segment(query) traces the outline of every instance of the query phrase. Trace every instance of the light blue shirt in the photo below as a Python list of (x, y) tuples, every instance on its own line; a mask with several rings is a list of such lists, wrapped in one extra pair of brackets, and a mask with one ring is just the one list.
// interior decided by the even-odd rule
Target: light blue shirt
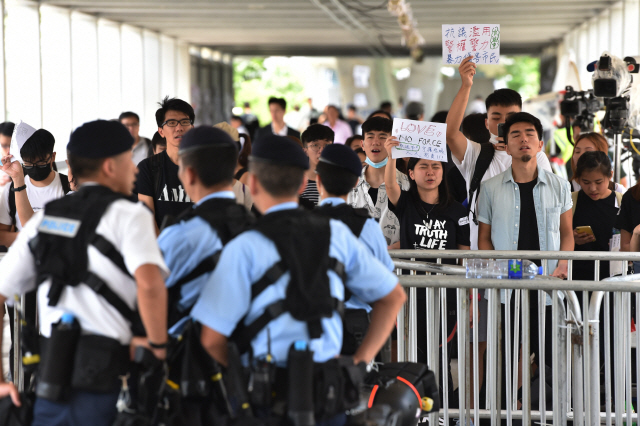
[[(245, 325), (249, 324), (262, 314), (267, 306), (285, 297), (290, 275), (288, 271), (251, 301), (251, 285), (258, 281), (268, 269), (281, 259), (274, 243), (258, 231), (251, 230), (245, 232), (225, 246), (213, 275), (208, 278), (201, 295), (192, 311), (191, 317), (228, 338), (246, 314)], [(398, 279), (359, 242), (345, 224), (336, 220), (330, 220), (331, 236), (329, 254), (344, 264), (347, 278), (346, 287), (366, 303), (372, 303), (388, 295), (396, 286)], [(255, 358), (267, 354), (267, 328), (271, 338), (271, 352), (279, 366), (286, 366), (288, 352), (292, 343), (297, 340), (307, 340), (317, 362), (324, 362), (339, 354), (342, 346), (342, 319), (335, 311), (331, 318), (322, 318), (323, 335), (310, 341), (306, 324), (292, 318), (289, 313), (284, 313), (266, 326), (251, 342)], [(344, 284), (332, 269), (328, 273), (332, 296), (344, 301)], [(297, 203), (283, 203), (268, 210), (266, 214), (282, 210), (296, 208)]]
[[(504, 250), (517, 251), (518, 247), (521, 203), (518, 184), (514, 180), (511, 166), (506, 171), (482, 183), (481, 192), (479, 199), (478, 220), (483, 223), (491, 225), (491, 240), (495, 250)], [(571, 188), (568, 181), (550, 173), (538, 166), (538, 178), (533, 190), (534, 205), (537, 223), (540, 251), (555, 251), (560, 250), (560, 215), (572, 209)], [(557, 265), (557, 261), (548, 261), (549, 271), (553, 271)]]
[[(163, 230), (158, 239), (158, 243), (168, 267), (171, 272), (166, 281), (166, 285), (169, 289), (179, 280), (191, 272), (207, 257), (222, 249), (223, 245), (216, 232), (205, 220), (196, 216), (186, 221), (182, 221)], [(212, 272), (203, 275), (183, 285), (178, 306), (182, 309), (187, 309), (195, 303), (206, 281)], [(192, 207), (193, 209), (209, 199), (217, 198), (234, 199), (235, 197), (232, 191), (222, 191), (207, 195)], [(168, 332), (172, 335), (179, 334), (188, 318), (184, 318), (172, 327)]]
[[(378, 223), (375, 219), (371, 218), (366, 221), (358, 238), (361, 243), (379, 260), (393, 273), (395, 267), (389, 254), (385, 238)], [(345, 304), (345, 307), (352, 309), (364, 309), (370, 312), (371, 306), (363, 302), (353, 295)], [(338, 205), (346, 203), (343, 199), (336, 197), (330, 197), (322, 200), (319, 204), (320, 206), (328, 204), (333, 205)]]

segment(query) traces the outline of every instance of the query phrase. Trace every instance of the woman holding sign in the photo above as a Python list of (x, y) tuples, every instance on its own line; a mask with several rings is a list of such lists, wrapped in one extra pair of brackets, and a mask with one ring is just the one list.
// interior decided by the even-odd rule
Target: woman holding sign
[[(392, 136), (386, 140), (385, 145), (389, 160), (385, 172), (385, 183), (390, 209), (398, 218), (400, 225), (400, 249), (444, 250), (449, 249), (470, 250), (470, 233), (467, 210), (450, 195), (444, 174), (445, 162), (410, 157), (408, 164), (408, 173), (410, 180), (410, 190), (402, 190), (398, 184), (395, 177), (396, 161), (392, 154), (392, 150), (399, 145), (398, 139)], [(418, 362), (427, 363), (426, 314), (425, 309), (418, 309), (417, 316), (418, 331), (417, 336)], [(447, 316), (448, 344), (452, 341), (455, 331), (456, 320), (455, 289), (447, 289)], [(426, 289), (417, 289), (417, 306), (426, 306)], [(442, 263), (455, 263), (455, 259), (443, 259)], [(450, 385), (449, 389), (453, 389), (451, 376), (449, 372)], [(435, 259), (424, 259), (435, 263)], [(450, 358), (447, 362), (448, 369), (450, 362)]]

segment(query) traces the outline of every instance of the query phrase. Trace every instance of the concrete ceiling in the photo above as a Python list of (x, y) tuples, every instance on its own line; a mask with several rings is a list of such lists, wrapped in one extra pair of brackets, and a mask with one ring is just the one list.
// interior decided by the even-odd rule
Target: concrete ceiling
[[(388, 13), (385, 0), (105, 0), (43, 0), (39, 3), (69, 8), (97, 16), (154, 30), (196, 44), (240, 55), (359, 55), (408, 56), (408, 50), (401, 46), (401, 33), (395, 18)], [(501, 24), (501, 52), (506, 53), (536, 53), (546, 46), (558, 40), (571, 29), (610, 6), (617, 1), (584, 0), (411, 0), (418, 31), (426, 38), (425, 53), (441, 55), (441, 24)]]

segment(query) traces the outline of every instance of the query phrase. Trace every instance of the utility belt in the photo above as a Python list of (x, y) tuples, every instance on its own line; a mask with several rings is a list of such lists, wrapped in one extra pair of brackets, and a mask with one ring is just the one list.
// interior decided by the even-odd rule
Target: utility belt
[(103, 393), (118, 392), (121, 382), (119, 378), (128, 372), (130, 364), (128, 345), (122, 345), (117, 339), (96, 335), (81, 335), (81, 330), (75, 319), (74, 326), (61, 328), (60, 323), (52, 327), (51, 338), (40, 338), (41, 360), (37, 380), (36, 393), (37, 397), (59, 402), (67, 401), (73, 390)]

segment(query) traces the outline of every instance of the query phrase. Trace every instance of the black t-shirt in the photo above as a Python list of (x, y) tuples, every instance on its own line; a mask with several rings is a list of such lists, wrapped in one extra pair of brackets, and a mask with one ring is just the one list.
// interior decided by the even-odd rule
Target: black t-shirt
[[(155, 219), (158, 227), (161, 227), (164, 218), (168, 215), (175, 217), (193, 205), (190, 199), (186, 193), (178, 177), (178, 166), (172, 162), (165, 151), (148, 158), (140, 162), (138, 166), (139, 172), (137, 178), (135, 193), (150, 196), (154, 198)], [(154, 161), (159, 165), (159, 179), (157, 183), (152, 170)]]
[[(612, 237), (614, 224), (618, 213), (618, 208), (615, 207), (616, 201), (616, 196), (613, 190), (607, 198), (599, 200), (593, 200), (580, 189), (578, 196), (575, 212), (573, 216), (573, 228), (580, 226), (591, 226), (596, 240), (593, 242), (581, 245), (575, 245), (574, 251), (609, 251), (609, 241)], [(594, 261), (573, 261), (573, 279), (582, 280), (594, 280)], [(600, 280), (610, 276), (609, 267), (609, 262), (600, 262)]]
[(518, 250), (540, 250), (538, 227), (533, 195), (533, 190), (537, 182), (537, 177), (535, 180), (525, 183), (518, 183), (520, 195), (520, 218), (518, 244)]
[(368, 195), (369, 194), (374, 205), (377, 203), (377, 200), (379, 188), (376, 188), (370, 187), (368, 191)]
[(305, 189), (300, 196), (301, 199), (307, 200), (314, 204), (315, 207), (319, 202), (320, 195), (318, 191), (316, 181), (314, 180), (307, 179), (307, 184)]
[(634, 230), (640, 223), (640, 201), (635, 200), (632, 195), (633, 189), (631, 189), (625, 193), (622, 198), (620, 210), (615, 222), (615, 228), (626, 231), (632, 234)]
[[(458, 245), (470, 246), (470, 230), (467, 210), (459, 203), (454, 201), (444, 210), (436, 208), (436, 205), (429, 204), (420, 200), (414, 201), (413, 197), (409, 191), (402, 191), (396, 206), (389, 202), (389, 209), (396, 214), (400, 223), (400, 244), (402, 249), (416, 249), (433, 250), (456, 249)], [(443, 263), (455, 264), (455, 259), (443, 259)]]

